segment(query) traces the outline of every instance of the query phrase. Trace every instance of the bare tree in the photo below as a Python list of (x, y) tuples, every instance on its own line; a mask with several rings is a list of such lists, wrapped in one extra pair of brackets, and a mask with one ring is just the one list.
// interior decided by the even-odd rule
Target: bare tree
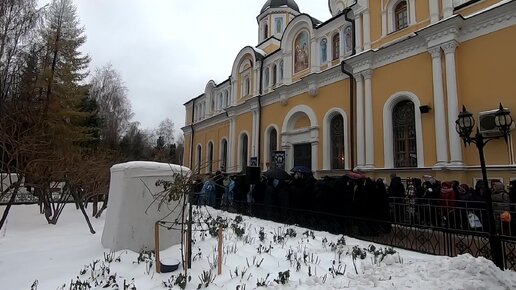
[(133, 116), (131, 105), (127, 97), (127, 90), (123, 83), (121, 76), (113, 67), (109, 62), (108, 64), (101, 68), (96, 70), (91, 80), (90, 89), (90, 97), (97, 101), (99, 108), (99, 114), (102, 119), (104, 124), (101, 133), (101, 139), (107, 148), (115, 148), (118, 144), (122, 135), (129, 127), (129, 122)]
[(165, 120), (161, 121), (156, 131), (156, 135), (160, 138), (161, 136), (165, 146), (168, 146), (174, 143), (174, 137), (175, 131), (174, 124), (171, 119), (167, 118)]

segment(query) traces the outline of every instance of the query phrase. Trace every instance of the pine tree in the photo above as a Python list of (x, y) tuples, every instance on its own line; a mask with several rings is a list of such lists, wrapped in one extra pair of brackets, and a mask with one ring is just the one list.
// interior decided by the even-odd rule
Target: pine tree
[(87, 75), (87, 68), (89, 61), (89, 57), (82, 54), (79, 50), (86, 40), (83, 29), (80, 25), (72, 0), (53, 0), (45, 14), (43, 27), (41, 31), (41, 36), (45, 51), (42, 62), (42, 77), (44, 81), (40, 92), (45, 101), (45, 105), (43, 114), (48, 126), (49, 134), (61, 142), (77, 142), (86, 139), (88, 130), (76, 125), (81, 123), (83, 118), (89, 117), (87, 113), (80, 113), (81, 99), (86, 95), (87, 87), (82, 83)]

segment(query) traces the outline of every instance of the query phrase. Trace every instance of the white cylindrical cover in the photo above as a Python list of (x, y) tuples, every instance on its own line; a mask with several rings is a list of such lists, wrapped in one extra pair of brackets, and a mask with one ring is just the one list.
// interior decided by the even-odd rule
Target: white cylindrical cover
[[(128, 249), (137, 252), (144, 250), (154, 250), (155, 222), (161, 220), (170, 221), (181, 220), (180, 216), (182, 208), (178, 201), (172, 201), (158, 210), (159, 201), (154, 200), (153, 194), (163, 191), (163, 187), (156, 185), (156, 181), (161, 180), (173, 181), (173, 175), (178, 173), (186, 176), (190, 175), (190, 169), (178, 165), (162, 163), (137, 161), (118, 164), (111, 167), (111, 176), (109, 192), (109, 199), (104, 230), (102, 236), (102, 245), (113, 251)], [(181, 230), (168, 230), (160, 227), (160, 249), (162, 250), (181, 242)], [(173, 227), (180, 228), (180, 224)]]

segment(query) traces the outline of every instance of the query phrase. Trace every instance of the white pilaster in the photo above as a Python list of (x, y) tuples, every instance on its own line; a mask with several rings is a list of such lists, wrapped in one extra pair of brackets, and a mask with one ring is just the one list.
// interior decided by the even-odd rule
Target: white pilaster
[(453, 5), (452, 0), (442, 0), (443, 14), (443, 18), (447, 18), (453, 15)]
[[(416, 0), (409, 0), (409, 8), (408, 6), (409, 12), (409, 25), (414, 25), (417, 23), (416, 16), (416, 3), (415, 5)], [(420, 0), (419, 2), (421, 2)]]
[(382, 10), (382, 20), (381, 18), (382, 37), (385, 37), (387, 34), (388, 21), (387, 18), (387, 9), (386, 11), (383, 7)]
[(236, 80), (232, 77), (230, 77), (231, 86), (230, 97), (231, 101), (232, 99), (231, 105), (235, 105), (237, 98), (237, 89), (238, 85), (237, 80)]
[(436, 150), (437, 162), (433, 167), (440, 168), (445, 167), (448, 161), (448, 157), (446, 129), (446, 121), (445, 110), (444, 93), (442, 76), (441, 55), (441, 47), (434, 47), (428, 50), (432, 57), (433, 82), (434, 102), (434, 110), (435, 132)]
[(458, 98), (456, 74), (455, 54), (458, 43), (454, 41), (443, 44), (442, 48), (445, 54), (446, 74), (447, 96), (448, 122), (449, 126), (448, 131), (449, 135), (450, 157), (450, 167), (463, 167), (462, 146), (461, 139), (455, 129), (455, 121), (457, 118), (459, 112), (458, 103)]
[(283, 81), (284, 84), (289, 84), (292, 82), (293, 66), (292, 51), (285, 51), (285, 52), (283, 55), (284, 64)]
[(362, 26), (363, 28), (362, 18), (362, 14), (358, 14), (356, 17), (355, 22), (355, 36), (356, 48), (355, 46), (356, 53), (358, 53), (362, 52), (363, 48), (363, 44), (362, 42), (363, 36), (362, 38), (363, 31)]
[(363, 18), (364, 38), (364, 50), (368, 50), (371, 49), (371, 44), (370, 25), (370, 17), (369, 10), (365, 10), (363, 13)]
[(363, 83), (362, 74), (355, 74), (356, 86), (356, 132), (357, 138), (356, 142), (357, 142), (356, 146), (357, 158), (357, 167), (359, 168), (364, 167), (365, 163), (364, 142), (364, 102), (363, 87)]
[(311, 67), (311, 72), (314, 73), (319, 72), (320, 68), (319, 63), (320, 58), (319, 57), (320, 53), (320, 49), (318, 49), (317, 40), (314, 36), (311, 40), (311, 59), (310, 63)]
[[(254, 80), (254, 86), (252, 92), (253, 96), (255, 96), (259, 95), (259, 91), (260, 85), (259, 85), (262, 80), (261, 81), (262, 76), (260, 75), (260, 71), (261, 61), (257, 61), (253, 70)], [(267, 67), (266, 69), (268, 69)]]
[(362, 73), (365, 81), (365, 85), (364, 89), (365, 93), (365, 145), (366, 149), (365, 154), (365, 167), (369, 169), (374, 168), (374, 138), (373, 113), (372, 90), (372, 70), (367, 70)]
[(439, 21), (439, 5), (438, 0), (429, 0), (429, 6), (430, 18), (430, 22), (431, 24), (435, 23)]
[(313, 141), (311, 144), (311, 168), (312, 171), (316, 171), (319, 169), (318, 166), (318, 148), (319, 142), (317, 141)]

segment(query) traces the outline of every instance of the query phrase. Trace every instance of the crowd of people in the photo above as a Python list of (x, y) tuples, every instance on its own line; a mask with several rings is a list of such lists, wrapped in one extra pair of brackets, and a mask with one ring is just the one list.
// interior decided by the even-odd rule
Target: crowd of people
[[(389, 183), (383, 179), (374, 180), (362, 174), (351, 173), (338, 177), (325, 177), (317, 180), (310, 172), (292, 172), (288, 178), (278, 178), (262, 175), (260, 182), (249, 184), (244, 175), (228, 175), (218, 171), (213, 175), (208, 175), (204, 181), (198, 180), (195, 190), (197, 194), (196, 203), (208, 205), (218, 209), (248, 213), (263, 218), (280, 222), (310, 226), (310, 220), (316, 219), (336, 231), (341, 231), (343, 227), (349, 226), (350, 217), (356, 226), (367, 222), (374, 227), (359, 227), (366, 231), (373, 231), (365, 234), (376, 234), (382, 231), (389, 231), (392, 223), (451, 228), (462, 230), (488, 231), (489, 227), (482, 179), (472, 186), (456, 181), (440, 181), (431, 176), (404, 179), (392, 173)], [(512, 180), (507, 190), (503, 183), (497, 181), (490, 184), (496, 230), (502, 235), (516, 235), (516, 220), (511, 219), (516, 213), (516, 180)]]

